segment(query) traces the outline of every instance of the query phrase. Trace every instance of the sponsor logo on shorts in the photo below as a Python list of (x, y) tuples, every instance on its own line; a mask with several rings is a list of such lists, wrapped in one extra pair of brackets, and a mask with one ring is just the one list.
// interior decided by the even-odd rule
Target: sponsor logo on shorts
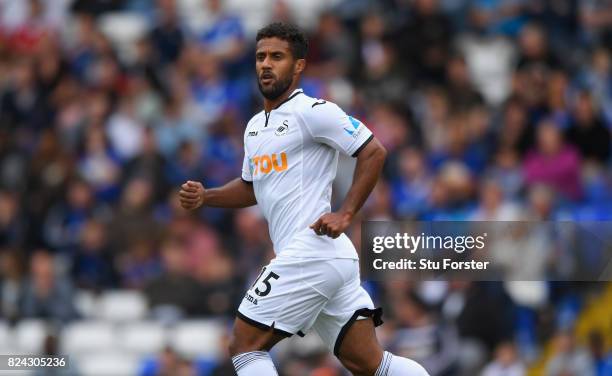
[(247, 137), (250, 137), (257, 136), (258, 132), (259, 131), (252, 131), (248, 133)]

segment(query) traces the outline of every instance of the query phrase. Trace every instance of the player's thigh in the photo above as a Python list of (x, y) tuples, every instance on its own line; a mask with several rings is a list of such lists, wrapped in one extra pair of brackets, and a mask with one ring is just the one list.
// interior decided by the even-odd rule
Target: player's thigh
[[(245, 342), (250, 348), (278, 342), (279, 338), (291, 336), (296, 334), (303, 335), (312, 325), (325, 305), (343, 283), (342, 276), (336, 272), (330, 260), (305, 259), (297, 258), (277, 258), (264, 268), (259, 276), (253, 284), (247, 291), (238, 309), (237, 331), (232, 349), (244, 349)], [(268, 340), (272, 339), (272, 343), (258, 338), (264, 335)], [(248, 331), (244, 329), (245, 325), (256, 328)], [(270, 332), (277, 335), (271, 338)], [(243, 331), (249, 335), (242, 335)]]
[(319, 315), (315, 323), (314, 328), (325, 344), (342, 362), (346, 368), (356, 375), (367, 374), (372, 369), (376, 370), (382, 358), (382, 351), (377, 341), (374, 329), (375, 325), (382, 324), (381, 315), (383, 310), (374, 308), (373, 302), (369, 295), (361, 286), (358, 262), (354, 260), (336, 260), (336, 267), (342, 270), (346, 275), (345, 283), (327, 303)]
[(274, 331), (272, 327), (268, 328), (256, 326), (238, 317), (235, 320), (229, 347), (230, 356), (234, 356), (243, 353), (255, 351), (268, 351), (275, 345), (288, 336)]
[(340, 344), (337, 355), (343, 365), (356, 376), (371, 376), (375, 373), (382, 360), (383, 354), (383, 350), (377, 340), (373, 320), (369, 319), (356, 320), (348, 329), (341, 344)]

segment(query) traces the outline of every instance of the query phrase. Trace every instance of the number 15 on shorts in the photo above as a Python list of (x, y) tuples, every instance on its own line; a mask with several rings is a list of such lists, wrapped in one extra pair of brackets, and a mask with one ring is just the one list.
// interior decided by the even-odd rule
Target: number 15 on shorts
[(271, 291), (272, 287), (271, 282), (280, 278), (280, 276), (275, 273), (271, 271), (266, 274), (266, 267), (264, 267), (252, 285), (251, 289), (255, 287), (254, 291), (256, 295), (260, 297), (264, 297), (268, 295)]

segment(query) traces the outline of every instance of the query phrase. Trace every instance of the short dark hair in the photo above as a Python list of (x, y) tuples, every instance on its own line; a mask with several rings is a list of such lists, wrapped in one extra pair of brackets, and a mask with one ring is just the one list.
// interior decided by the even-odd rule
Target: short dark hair
[(294, 58), (299, 59), (305, 58), (308, 50), (308, 41), (304, 34), (294, 25), (281, 22), (274, 22), (260, 29), (257, 34), (256, 39), (257, 42), (266, 38), (277, 38), (288, 42)]

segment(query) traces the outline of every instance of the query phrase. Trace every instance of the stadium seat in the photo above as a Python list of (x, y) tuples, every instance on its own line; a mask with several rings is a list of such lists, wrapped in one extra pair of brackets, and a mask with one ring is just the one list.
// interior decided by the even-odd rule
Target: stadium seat
[(148, 26), (146, 18), (134, 12), (117, 12), (115, 13), (107, 13), (100, 17), (99, 24), (100, 30), (118, 47), (119, 51), (123, 58), (129, 61), (135, 58), (133, 44), (143, 37), (148, 30)]
[(136, 356), (128, 354), (116, 352), (103, 352), (101, 353), (92, 354), (79, 358), (75, 365), (80, 375), (87, 376), (107, 376), (111, 375), (116, 376), (132, 376), (138, 374), (140, 359)]
[(44, 321), (35, 319), (29, 320), (21, 320), (14, 329), (13, 336), (16, 346), (22, 354), (37, 354), (41, 353), (45, 338), (48, 330)]
[(8, 324), (4, 321), (0, 321), (0, 347), (2, 347), (6, 345), (10, 342), (10, 332), (8, 326)]
[(299, 26), (308, 30), (312, 30), (317, 27), (318, 17), (321, 12), (340, 2), (333, 0), (313, 0), (309, 1), (295, 0), (285, 0), (293, 15), (300, 15), (295, 19)]
[(69, 325), (63, 330), (60, 345), (63, 353), (79, 356), (80, 355), (86, 355), (89, 353), (109, 351), (117, 347), (117, 342), (115, 329), (112, 323), (100, 321), (81, 321)]
[(213, 320), (194, 320), (181, 322), (173, 329), (170, 335), (170, 344), (176, 351), (185, 356), (190, 357), (195, 357), (197, 356), (209, 358), (218, 358), (222, 350), (220, 347), (222, 334), (223, 336), (224, 326), (221, 322)]
[(148, 28), (146, 19), (143, 17), (133, 12), (118, 12), (116, 13), (107, 13), (100, 18), (100, 28), (105, 35), (115, 42), (122, 43), (134, 42), (146, 34)]
[(74, 300), (75, 306), (77, 310), (82, 316), (86, 318), (90, 318), (95, 317), (98, 311), (98, 305), (99, 301), (94, 293), (86, 290), (80, 290), (76, 292)]
[(108, 320), (116, 322), (129, 321), (133, 321), (143, 319), (147, 314), (148, 308), (146, 299), (140, 292), (134, 291), (110, 291), (105, 293), (100, 297), (99, 312), (98, 318), (104, 320)]
[(167, 333), (164, 327), (160, 324), (156, 322), (136, 322), (132, 323), (126, 323), (118, 333), (118, 338), (121, 348), (136, 355), (148, 355), (155, 354), (162, 350), (167, 343)]
[(36, 374), (34, 370), (19, 370), (13, 371), (3, 370), (1, 374), (3, 376), (32, 376)]
[(226, 5), (229, 11), (239, 15), (243, 23), (243, 24), (247, 38), (253, 37), (259, 28), (263, 27), (266, 23), (270, 21), (270, 11), (268, 11), (274, 7), (274, 1), (270, 0), (252, 0), (247, 2), (239, 0), (227, 0)]
[(13, 340), (13, 332), (5, 321), (0, 321), (0, 354), (8, 355), (11, 354), (19, 354), (20, 352)]

